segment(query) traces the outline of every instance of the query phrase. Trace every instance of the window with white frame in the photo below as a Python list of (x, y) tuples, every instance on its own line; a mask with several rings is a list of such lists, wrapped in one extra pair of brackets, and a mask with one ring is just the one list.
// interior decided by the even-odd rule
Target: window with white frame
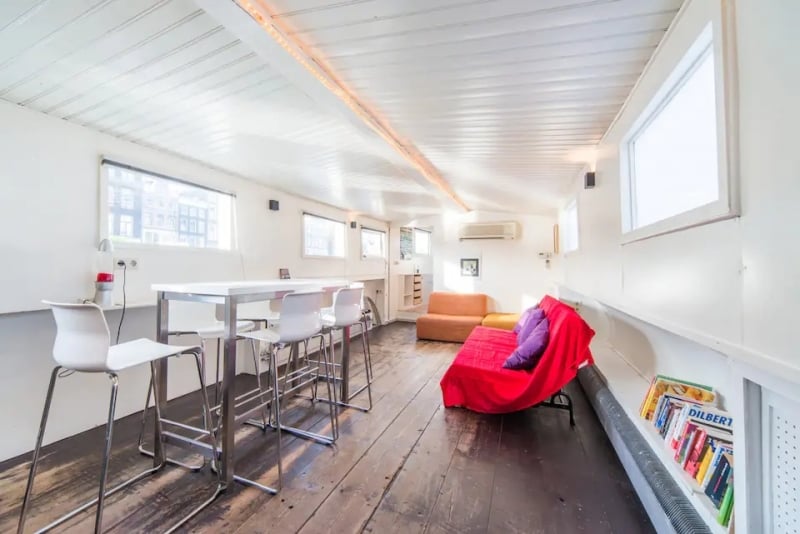
[(431, 233), (427, 231), (414, 228), (414, 253), (420, 255), (430, 255), (431, 251)]
[(385, 248), (386, 234), (385, 232), (361, 227), (361, 250), (363, 258), (385, 258)]
[(717, 84), (712, 30), (710, 24), (685, 55), (638, 119), (623, 143), (621, 154), (627, 166), (627, 180), (623, 178), (623, 231), (637, 237), (643, 237), (715, 220), (731, 213), (727, 172), (719, 164), (724, 161), (724, 146), (718, 109), (723, 109), (717, 97), (722, 94)]
[(303, 256), (331, 257), (340, 258), (345, 258), (345, 223), (343, 222), (306, 213), (303, 213)]
[(572, 252), (578, 249), (579, 243), (578, 217), (577, 200), (573, 200), (566, 205), (562, 213), (561, 222), (562, 231), (561, 232), (562, 249), (564, 253)]
[[(166, 176), (103, 159), (102, 168), (106, 191), (105, 209), (107, 217), (107, 235), (116, 242), (165, 246), (173, 246), (229, 250), (234, 247), (234, 196)], [(213, 223), (215, 232), (207, 231)], [(213, 220), (209, 218), (211, 213), (215, 214)]]

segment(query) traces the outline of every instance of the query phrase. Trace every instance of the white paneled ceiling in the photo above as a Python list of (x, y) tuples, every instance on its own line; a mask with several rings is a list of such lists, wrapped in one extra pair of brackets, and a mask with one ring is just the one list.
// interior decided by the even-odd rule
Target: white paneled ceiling
[(429, 214), (441, 208), (441, 199), (423, 186), (417, 172), (379, 138), (363, 131), (324, 109), (288, 82), (191, 0), (1, 0), (0, 5), (0, 98), (121, 138), (175, 153), (304, 196), (349, 209), (388, 218)]
[[(264, 4), (292, 38), (306, 44), (309, 55), (323, 59), (350, 91), (428, 159), (472, 209), (536, 212), (556, 207), (623, 102), (680, 7), (678, 0), (268, 0)], [(403, 218), (435, 213), (448, 203), (419, 173), (378, 135), (343, 118), (341, 114), (294, 85), (232, 30), (188, 0), (1, 0), (0, 5), (0, 97), (5, 100), (138, 143), (169, 151), (300, 195), (383, 218)]]
[(528, 212), (559, 203), (624, 101), (680, 7), (681, 0), (348, 0), (266, 0), (273, 14), (293, 37), (306, 44), (311, 54), (326, 61), (351, 90), (381, 114), (402, 135), (410, 140), (442, 173), (471, 208)]

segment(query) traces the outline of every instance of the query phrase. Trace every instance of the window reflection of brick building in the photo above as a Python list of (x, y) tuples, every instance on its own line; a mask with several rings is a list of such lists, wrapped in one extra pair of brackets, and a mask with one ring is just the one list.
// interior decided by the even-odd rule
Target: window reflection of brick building
[(212, 192), (190, 187), (179, 182), (173, 182), (129, 171), (122, 168), (110, 167), (108, 174), (109, 235), (136, 242), (167, 245), (203, 247), (217, 247), (217, 209)]

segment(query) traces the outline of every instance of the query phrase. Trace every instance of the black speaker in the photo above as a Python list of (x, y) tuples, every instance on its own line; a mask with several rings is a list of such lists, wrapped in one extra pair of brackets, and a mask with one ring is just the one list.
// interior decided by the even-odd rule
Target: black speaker
[(353, 229), (357, 228), (357, 222), (355, 221), (351, 221), (350, 223), (350, 227)]
[(273, 211), (278, 211), (279, 209), (279, 201), (277, 200), (272, 200), (272, 199), (268, 201), (268, 203), (269, 209)]
[(586, 174), (585, 172), (585, 177), (584, 188), (586, 189), (590, 189), (595, 187), (595, 172), (587, 172)]

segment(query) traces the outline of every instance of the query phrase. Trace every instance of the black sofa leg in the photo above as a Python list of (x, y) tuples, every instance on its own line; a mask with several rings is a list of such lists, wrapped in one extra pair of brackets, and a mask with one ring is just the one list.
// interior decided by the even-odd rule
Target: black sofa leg
[(563, 410), (567, 410), (569, 413), (571, 427), (575, 427), (574, 413), (572, 399), (567, 393), (561, 390), (559, 392), (551, 396), (551, 398), (547, 401), (540, 403), (540, 406), (548, 407)]

